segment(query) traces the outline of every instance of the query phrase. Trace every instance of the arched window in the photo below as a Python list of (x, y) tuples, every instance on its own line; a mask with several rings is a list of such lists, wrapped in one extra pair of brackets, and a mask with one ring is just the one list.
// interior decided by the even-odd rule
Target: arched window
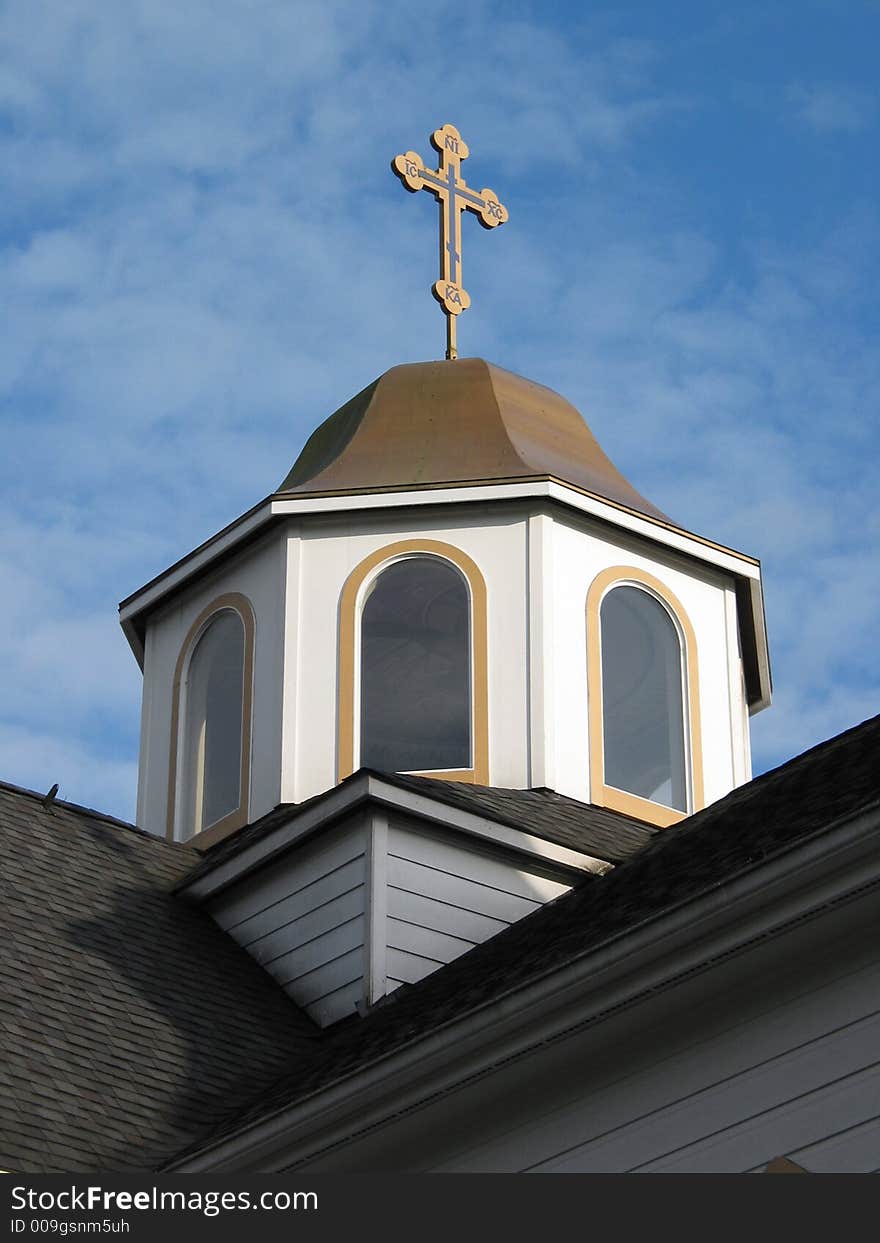
[(591, 588), (587, 610), (590, 698), (591, 800), (661, 825), (670, 824), (703, 805), (695, 635), (679, 602), (655, 577), (635, 568), (617, 567), (600, 575)]
[(606, 784), (682, 812), (687, 810), (681, 647), (678, 632), (665, 607), (654, 596), (635, 586), (621, 586), (608, 592), (600, 608), (604, 774)]
[(370, 554), (352, 571), (343, 590), (340, 606), (339, 691), (339, 780), (363, 765), (387, 771), (413, 772), (478, 783), (488, 782), (488, 705), (486, 595), (484, 579), (472, 559), (454, 547), (436, 540), (403, 540)]
[(169, 835), (183, 840), (200, 834), (204, 844), (245, 823), (247, 816), (249, 770), (253, 615), (248, 601), (238, 595), (222, 597), (200, 615), (186, 637), (175, 674), (172, 732), (172, 755), (169, 795)]
[(388, 771), (466, 770), (472, 767), (470, 639), (469, 601), (466, 581), (451, 564), (434, 558), (412, 557), (393, 563), (374, 580), (361, 612), (360, 709), (360, 764)]
[(189, 663), (185, 689), (184, 784), (185, 792), (184, 823), (194, 834), (210, 827), (239, 807), (241, 792), (240, 774), (242, 741), (241, 730), (243, 691), (244, 630), (239, 614), (225, 609), (215, 617), (198, 641)]

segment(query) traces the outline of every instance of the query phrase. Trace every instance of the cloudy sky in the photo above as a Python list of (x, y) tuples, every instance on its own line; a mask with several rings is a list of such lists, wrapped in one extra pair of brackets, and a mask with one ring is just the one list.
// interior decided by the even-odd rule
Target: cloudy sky
[(489, 234), (465, 220), (464, 279), (474, 303), (459, 327), (459, 347), (560, 390), (582, 410), (609, 454), (638, 488), (682, 525), (762, 558), (777, 701), (752, 724), (757, 771), (880, 710), (878, 449), (880, 234), (878, 180), (880, 3), (876, 0), (628, 0), (545, 3), (445, 0), (0, 0), (0, 275), (3, 315), (0, 343), (0, 592), (0, 777), (41, 790), (59, 780), (64, 798), (133, 816), (141, 676), (116, 624), (116, 602), (277, 486), (314, 425), (391, 364), (442, 355), (444, 319), (427, 291), (436, 275), (435, 208), (427, 195), (408, 197), (388, 168), (392, 155), (412, 147), (428, 159), (430, 130), (453, 121), (471, 146), (469, 181), (494, 188), (510, 210), (510, 224)]

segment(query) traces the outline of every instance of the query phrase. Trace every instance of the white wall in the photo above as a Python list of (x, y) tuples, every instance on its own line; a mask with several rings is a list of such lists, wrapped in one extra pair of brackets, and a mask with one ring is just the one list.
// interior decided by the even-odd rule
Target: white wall
[(720, 571), (695, 563), (659, 547), (649, 547), (629, 535), (577, 518), (553, 517), (547, 571), (552, 580), (554, 650), (552, 668), (545, 685), (555, 747), (554, 788), (573, 797), (590, 802), (589, 773), (589, 734), (587, 668), (586, 595), (598, 573), (617, 565), (631, 566), (654, 575), (679, 599), (696, 633), (702, 727), (702, 746), (706, 803), (712, 803), (745, 779), (748, 738), (744, 734), (741, 688), (736, 630), (728, 632), (728, 610), (734, 602), (734, 582)]
[(338, 605), (347, 576), (366, 557), (388, 544), (421, 536), (450, 543), (475, 559), (486, 581), (488, 599), (490, 784), (520, 788), (544, 784), (584, 801), (590, 801), (585, 604), (589, 586), (600, 571), (620, 563), (652, 572), (677, 596), (688, 613), (697, 635), (705, 796), (711, 803), (748, 777), (748, 737), (743, 708), (733, 581), (727, 575), (583, 518), (567, 518), (558, 509), (544, 515), (486, 507), (476, 514), (470, 507), (454, 517), (396, 513), (391, 520), (360, 515), (313, 522), (290, 535), (283, 790), (285, 800), (300, 801), (336, 783)]
[(147, 629), (138, 824), (155, 832), (164, 833), (173, 669), (187, 630), (204, 605), (222, 592), (240, 591), (253, 602), (256, 624), (250, 820), (282, 802), (300, 802), (335, 785), (339, 779), (337, 741), (339, 602), (347, 578), (366, 557), (394, 542), (422, 537), (450, 544), (473, 558), (484, 576), (487, 591), (489, 671), (489, 785), (519, 788), (542, 785), (590, 802), (587, 670), (585, 606), (588, 588), (599, 572), (618, 563), (642, 568), (662, 580), (684, 605), (697, 634), (705, 796), (710, 803), (750, 776), (747, 716), (743, 705), (733, 582), (727, 575), (592, 519), (555, 506), (542, 512), (539, 502), (410, 508), (381, 513), (363, 511), (294, 520), (196, 584), (185, 587), (151, 618)]
[(342, 827), (319, 836), (221, 894), (208, 908), (215, 921), (258, 961), (317, 1023), (323, 1026), (351, 1014), (364, 996), (364, 968), (367, 824), (364, 816), (359, 814)]
[(203, 609), (220, 594), (237, 591), (249, 598), (255, 613), (255, 642), (249, 820), (255, 820), (280, 802), (280, 764), (283, 647), (283, 599), (285, 542), (278, 532), (223, 564), (217, 571), (178, 591), (166, 605), (151, 616), (146, 631), (143, 691), (142, 729), (137, 818), (137, 825), (159, 835), (165, 835), (174, 668), (189, 629)]
[[(472, 506), (451, 515), (447, 508), (439, 516), (416, 511), (386, 517), (356, 514), (344, 519), (314, 520), (289, 537), (299, 548), (290, 556), (298, 571), (299, 606), (288, 615), (287, 641), (284, 767), (282, 786), (285, 800), (300, 801), (337, 783), (337, 661), (340, 594), (349, 575), (371, 553), (397, 541), (423, 537), (448, 543), (469, 555), (477, 563), (486, 582), (488, 600), (490, 784), (513, 787), (527, 785), (528, 749), (527, 704), (527, 660), (526, 519), (486, 506), (475, 513)], [(295, 710), (289, 703), (295, 694)]]
[(413, 983), (572, 888), (570, 879), (540, 874), (535, 865), (516, 861), (508, 854), (490, 850), (464, 849), (460, 843), (445, 841), (436, 834), (417, 831), (401, 817), (389, 818), (387, 853), (387, 992), (404, 983)]
[(226, 887), (205, 905), (210, 916), (277, 980), (287, 993), (321, 1026), (331, 1024), (404, 984), (415, 982), (568, 890), (580, 874), (487, 842), (426, 825), (414, 817), (370, 807), (318, 830), (265, 866)]

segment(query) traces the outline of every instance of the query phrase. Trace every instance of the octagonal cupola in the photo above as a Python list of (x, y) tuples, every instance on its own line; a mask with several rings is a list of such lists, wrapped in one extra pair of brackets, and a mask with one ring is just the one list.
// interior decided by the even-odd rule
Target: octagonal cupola
[(748, 716), (770, 700), (759, 565), (755, 560), (679, 528), (635, 489), (608, 459), (574, 406), (553, 391), (478, 359), (395, 366), (320, 424), (275, 494), (122, 603), (120, 619), (145, 672), (137, 822), (150, 830), (208, 845), (283, 803), (299, 803), (334, 786), (360, 767), (430, 775), (460, 782), (521, 789), (544, 787), (664, 826), (712, 801), (750, 777)]

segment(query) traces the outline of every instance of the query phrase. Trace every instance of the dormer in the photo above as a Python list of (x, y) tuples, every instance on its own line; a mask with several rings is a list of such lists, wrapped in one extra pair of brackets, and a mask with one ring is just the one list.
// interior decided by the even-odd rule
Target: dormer
[(750, 777), (748, 717), (769, 702), (770, 686), (759, 567), (755, 560), (681, 529), (636, 491), (610, 462), (573, 406), (553, 391), (477, 359), (396, 366), (340, 408), (316, 430), (276, 493), (121, 604), (121, 621), (145, 672), (137, 823), (205, 847), (283, 803), (302, 803), (365, 766), (497, 787), (549, 789), (663, 827), (720, 797)]

